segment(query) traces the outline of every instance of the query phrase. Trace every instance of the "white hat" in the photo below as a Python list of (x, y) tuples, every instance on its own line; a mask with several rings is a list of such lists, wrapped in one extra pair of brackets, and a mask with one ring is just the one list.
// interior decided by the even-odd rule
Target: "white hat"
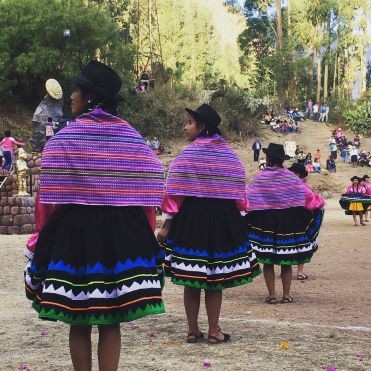
[(58, 100), (62, 98), (63, 96), (63, 92), (61, 87), (58, 81), (54, 79), (48, 79), (45, 84), (46, 89), (49, 95), (53, 98)]

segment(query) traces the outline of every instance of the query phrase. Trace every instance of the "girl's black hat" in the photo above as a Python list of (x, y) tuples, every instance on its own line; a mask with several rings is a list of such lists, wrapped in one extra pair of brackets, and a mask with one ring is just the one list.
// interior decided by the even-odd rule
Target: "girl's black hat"
[(200, 121), (205, 123), (208, 127), (212, 127), (215, 131), (217, 134), (221, 135), (221, 131), (217, 128), (221, 122), (221, 118), (218, 114), (212, 107), (207, 104), (203, 104), (196, 109), (197, 110), (192, 110), (188, 108), (184, 108), (191, 116)]

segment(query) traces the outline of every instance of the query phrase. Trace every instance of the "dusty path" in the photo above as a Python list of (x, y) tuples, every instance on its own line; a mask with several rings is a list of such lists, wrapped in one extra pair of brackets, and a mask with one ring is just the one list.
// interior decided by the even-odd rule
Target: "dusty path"
[[(296, 301), (290, 305), (268, 305), (263, 303), (266, 292), (264, 281), (261, 275), (253, 284), (225, 291), (221, 323), (224, 330), (231, 333), (233, 342), (215, 347), (205, 344), (190, 345), (183, 342), (186, 332), (182, 300), (182, 288), (167, 282), (164, 292), (167, 313), (122, 325), (122, 353), (120, 370), (201, 370), (204, 359), (210, 359), (214, 370), (325, 370), (332, 365), (339, 370), (371, 370), (371, 277), (369, 270), (371, 255), (371, 226), (354, 228), (350, 217), (345, 216), (339, 207), (337, 192), (346, 186), (352, 173), (363, 175), (366, 169), (353, 169), (348, 165), (339, 164), (337, 174), (310, 176), (310, 182), (317, 188), (325, 187), (335, 194), (328, 200), (328, 205), (320, 237), (320, 247), (311, 264), (306, 267), (306, 273), (311, 277), (307, 282), (293, 281), (292, 294)], [(14, 370), (23, 362), (38, 370), (71, 370), (68, 349), (68, 327), (62, 324), (38, 320), (24, 296), (22, 277), (24, 262), (22, 250), (27, 236), (0, 236), (0, 259), (2, 266), (0, 273), (0, 292), (2, 304), (0, 314), (0, 371)], [(300, 144), (313, 151), (318, 147), (327, 155), (327, 138), (331, 128), (315, 123), (304, 123), (303, 134), (292, 136)], [(235, 147), (246, 164), (250, 178), (256, 167), (251, 161), (252, 153), (244, 150), (251, 145), (236, 143)], [(200, 323), (203, 330), (207, 328), (205, 312), (202, 307)], [(288, 350), (280, 350), (280, 341), (288, 342)], [(264, 144), (271, 140), (271, 132), (266, 132)], [(47, 336), (40, 335), (43, 330), (49, 331)], [(284, 139), (276, 136), (273, 140), (278, 142)], [(368, 148), (371, 148), (371, 142), (367, 140)], [(178, 147), (172, 148), (175, 155)], [(95, 357), (94, 362), (97, 371), (97, 361)], [(94, 334), (95, 348), (97, 338)]]

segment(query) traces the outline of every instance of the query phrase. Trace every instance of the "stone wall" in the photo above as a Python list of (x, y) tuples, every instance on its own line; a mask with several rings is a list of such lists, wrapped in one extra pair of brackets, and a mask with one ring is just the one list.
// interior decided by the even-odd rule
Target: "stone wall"
[[(29, 153), (27, 156), (27, 164), (29, 168), (30, 172), (27, 181), (27, 192), (30, 193), (30, 182), (32, 185), (32, 196), (36, 199), (39, 182), (40, 171), (41, 157), (41, 153)], [(8, 178), (8, 180), (0, 191), (1, 198), (6, 197), (12, 197), (17, 195), (18, 189), (17, 175), (13, 175)]]
[(34, 214), (35, 210), (35, 201), (33, 197), (1, 197), (0, 204), (0, 234), (30, 234), (34, 232), (36, 227)]
[(27, 197), (17, 197), (18, 187), (17, 176), (15, 175), (10, 176), (0, 191), (0, 234), (32, 234), (35, 230), (35, 218), (34, 214), (35, 210), (35, 201), (39, 184), (40, 167), (41, 159), (41, 153), (29, 153), (27, 159), (27, 163), (30, 170), (30, 174), (27, 180), (27, 192), (31, 192), (30, 183), (32, 186), (32, 195)]

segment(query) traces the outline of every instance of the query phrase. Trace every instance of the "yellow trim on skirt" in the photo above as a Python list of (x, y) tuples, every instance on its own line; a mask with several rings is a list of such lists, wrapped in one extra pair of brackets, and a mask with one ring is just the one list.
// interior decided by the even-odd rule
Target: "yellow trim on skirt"
[(360, 211), (364, 211), (364, 210), (363, 206), (361, 202), (351, 202), (349, 206), (349, 211), (360, 212)]

